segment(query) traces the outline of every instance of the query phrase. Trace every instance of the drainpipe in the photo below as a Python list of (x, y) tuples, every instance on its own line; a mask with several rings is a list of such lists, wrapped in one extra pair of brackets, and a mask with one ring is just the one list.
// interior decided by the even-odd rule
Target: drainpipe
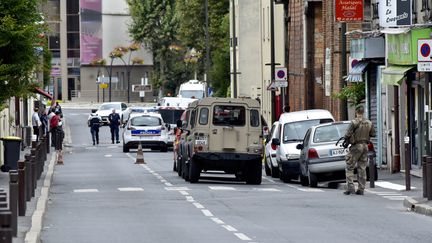
[[(274, 0), (270, 0), (270, 52), (271, 78), (271, 82), (275, 82), (275, 43), (274, 18)], [(276, 108), (275, 91), (271, 91), (272, 109), (272, 123), (276, 121)]]
[(394, 92), (393, 99), (394, 97), (393, 103), (394, 101), (394, 129), (393, 129), (395, 134), (394, 137), (395, 145), (394, 143), (395, 148), (395, 152), (393, 158), (392, 169), (392, 173), (395, 173), (400, 172), (400, 144), (399, 123), (399, 90), (398, 86), (394, 86)]
[[(341, 89), (345, 87), (346, 83), (343, 77), (347, 75), (347, 57), (346, 59), (347, 51), (347, 44), (346, 31), (347, 27), (345, 22), (342, 22), (341, 25), (341, 68), (340, 83), (340, 87)], [(347, 103), (341, 100), (340, 105), (341, 119), (343, 120), (347, 120), (348, 118)]]

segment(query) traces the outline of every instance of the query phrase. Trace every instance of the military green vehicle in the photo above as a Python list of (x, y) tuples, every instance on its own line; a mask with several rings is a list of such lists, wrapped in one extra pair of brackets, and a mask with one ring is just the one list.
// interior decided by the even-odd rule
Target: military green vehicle
[(249, 184), (260, 184), (262, 175), (262, 129), (260, 109), (260, 104), (256, 100), (248, 98), (223, 98), (207, 97), (190, 103), (186, 111), (186, 119), (182, 121), (178, 120), (177, 129), (183, 129), (179, 143), (180, 162), (177, 167), (180, 176), (192, 183), (196, 183), (199, 179), (202, 171), (223, 171), (227, 173), (234, 174), (239, 178), (244, 180)]

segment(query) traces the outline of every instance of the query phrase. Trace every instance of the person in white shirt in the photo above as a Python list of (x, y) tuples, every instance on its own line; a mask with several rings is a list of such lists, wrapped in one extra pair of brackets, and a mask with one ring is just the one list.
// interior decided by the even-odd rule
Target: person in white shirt
[(39, 135), (40, 133), (39, 128), (41, 124), (41, 123), (38, 111), (40, 110), (36, 107), (34, 109), (34, 114), (33, 112), (32, 118), (33, 134), (36, 135), (36, 141), (37, 143), (39, 139)]

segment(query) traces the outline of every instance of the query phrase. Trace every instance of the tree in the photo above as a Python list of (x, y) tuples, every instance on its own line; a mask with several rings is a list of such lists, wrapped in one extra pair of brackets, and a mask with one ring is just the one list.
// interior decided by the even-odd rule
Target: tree
[(46, 38), (42, 35), (47, 29), (43, 23), (43, 19), (39, 11), (39, 0), (2, 0), (0, 3), (0, 104), (2, 109), (4, 103), (12, 96), (23, 97), (27, 97), (31, 95), (35, 86), (40, 86), (34, 80), (34, 73), (38, 71), (46, 70), (50, 68), (48, 63), (43, 66), (43, 62), (39, 56), (45, 51), (45, 64), (49, 61), (50, 57), (46, 50)]
[(132, 22), (129, 27), (129, 31), (134, 41), (142, 43), (152, 50), (153, 54), (155, 74), (152, 75), (153, 79), (153, 84), (157, 87), (162, 87), (166, 85), (166, 80), (167, 60), (169, 57), (169, 49), (170, 45), (176, 42), (177, 21), (174, 15), (174, 6), (175, 0), (127, 0), (129, 6)]

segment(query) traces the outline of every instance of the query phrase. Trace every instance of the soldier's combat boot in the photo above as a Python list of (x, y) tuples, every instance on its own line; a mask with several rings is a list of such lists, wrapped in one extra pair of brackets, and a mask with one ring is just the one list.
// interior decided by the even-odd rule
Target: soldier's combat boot
[(358, 190), (354, 193), (357, 195), (364, 195), (364, 191), (362, 190)]

